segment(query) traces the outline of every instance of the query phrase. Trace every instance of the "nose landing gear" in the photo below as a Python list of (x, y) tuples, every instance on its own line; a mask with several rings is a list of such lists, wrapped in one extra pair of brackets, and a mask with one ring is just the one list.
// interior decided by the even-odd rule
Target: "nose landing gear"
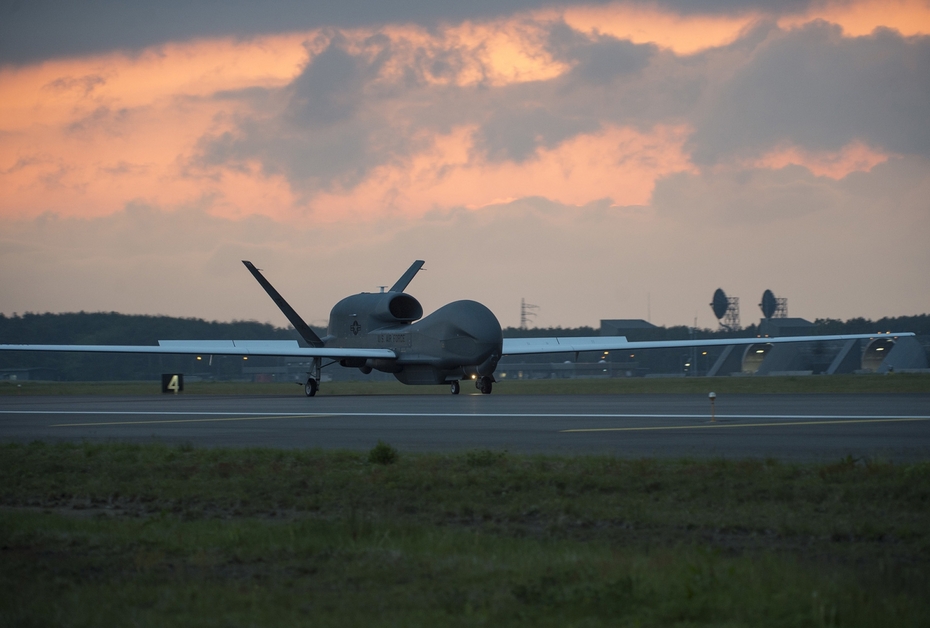
[(458, 395), (460, 392), (460, 382), (457, 380), (451, 382), (450, 391), (452, 395)]

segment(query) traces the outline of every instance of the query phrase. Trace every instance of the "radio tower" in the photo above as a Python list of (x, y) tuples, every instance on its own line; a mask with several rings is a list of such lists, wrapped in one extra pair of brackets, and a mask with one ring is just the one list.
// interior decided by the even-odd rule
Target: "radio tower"
[(526, 329), (529, 322), (529, 317), (536, 317), (537, 313), (533, 311), (539, 309), (539, 306), (535, 305), (527, 304), (523, 298), (521, 298), (521, 304), (520, 327), (522, 329)]

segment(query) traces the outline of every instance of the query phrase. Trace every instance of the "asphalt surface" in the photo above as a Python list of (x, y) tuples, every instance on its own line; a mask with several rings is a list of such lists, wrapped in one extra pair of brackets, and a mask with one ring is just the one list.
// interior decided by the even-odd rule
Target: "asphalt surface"
[(771, 457), (785, 460), (830, 461), (849, 455), (893, 461), (930, 460), (930, 394), (788, 395), (722, 395), (715, 401), (716, 422), (711, 422), (709, 399), (703, 395), (616, 395), (488, 396), (477, 394), (422, 396), (181, 396), (112, 397), (89, 396), (0, 397), (0, 442), (67, 441), (190, 444), (195, 446), (369, 449), (381, 439), (402, 451), (443, 452), (483, 449), (555, 454), (608, 454), (626, 457)]

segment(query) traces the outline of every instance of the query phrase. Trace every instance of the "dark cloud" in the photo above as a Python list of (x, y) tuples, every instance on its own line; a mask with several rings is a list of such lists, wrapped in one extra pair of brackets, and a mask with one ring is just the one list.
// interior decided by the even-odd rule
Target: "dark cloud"
[(103, 76), (97, 75), (87, 75), (79, 77), (65, 77), (59, 78), (47, 84), (44, 89), (55, 91), (69, 91), (74, 90), (82, 92), (86, 96), (90, 94), (96, 87), (106, 84), (106, 80)]
[(841, 28), (817, 21), (799, 30), (777, 34), (759, 48), (746, 64), (707, 101), (705, 111), (697, 116), (695, 133), (692, 139), (693, 155), (698, 163), (713, 163), (728, 156), (755, 155), (787, 142), (815, 150), (835, 150), (855, 140), (902, 154), (930, 154), (930, 77), (930, 37), (903, 37), (895, 31), (880, 28), (867, 37), (843, 38)]
[(298, 128), (285, 117), (272, 120), (247, 120), (242, 122), (235, 133), (230, 132), (205, 138), (200, 143), (200, 153), (193, 166), (198, 167), (224, 166), (236, 169), (244, 166), (245, 162), (257, 159), (261, 163), (265, 173), (271, 175), (284, 175), (296, 190), (309, 191), (337, 186), (349, 189), (362, 180), (370, 168), (381, 161), (376, 140), (379, 131), (384, 132), (384, 125), (376, 125), (369, 121), (351, 120), (325, 127), (309, 128)]
[(477, 133), (476, 142), (478, 147), (487, 154), (488, 158), (496, 161), (507, 160), (519, 162), (532, 157), (540, 146), (552, 147), (577, 134), (596, 131), (601, 124), (596, 119), (557, 115), (541, 107), (523, 109), (513, 108), (493, 113), (490, 119), (482, 125)]
[(110, 135), (122, 135), (124, 127), (130, 121), (134, 111), (127, 108), (112, 109), (105, 106), (99, 106), (86, 115), (79, 118), (65, 127), (67, 133), (71, 134), (87, 136), (98, 132)]
[(775, 14), (781, 14), (801, 12), (813, 4), (813, 0), (658, 0), (655, 4), (660, 7), (684, 14), (729, 14), (760, 10)]
[(345, 41), (336, 36), (325, 50), (314, 58), (288, 89), (289, 95), (288, 114), (295, 124), (317, 127), (339, 123), (354, 117), (359, 107), (365, 104), (366, 85), (376, 77), (382, 64), (390, 55), (390, 49), (385, 45), (372, 63), (357, 55), (353, 55), (345, 50)]
[[(306, 191), (354, 187), (372, 168), (394, 159), (403, 159), (429, 139), (418, 132), (447, 133), (456, 126), (478, 125), (475, 136), (476, 148), (490, 160), (519, 162), (533, 157), (540, 148), (552, 148), (579, 134), (595, 132), (606, 123), (631, 124), (648, 129), (669, 114), (680, 117), (699, 98), (693, 79), (701, 69), (675, 70), (678, 58), (649, 44), (639, 45), (605, 36), (590, 37), (557, 22), (545, 40), (548, 52), (557, 60), (571, 65), (571, 71), (554, 79), (495, 86), (483, 84), (460, 86), (453, 83), (461, 70), (474, 68), (463, 61), (463, 49), (435, 47), (406, 48), (403, 41), (393, 43), (380, 34), (352, 47), (339, 32), (330, 32), (328, 44), (287, 88), (258, 93), (224, 92), (218, 98), (242, 98), (255, 108), (256, 115), (240, 121), (236, 131), (202, 140), (199, 163), (210, 167), (258, 159), (267, 173), (284, 174), (295, 188)], [(661, 66), (651, 73), (646, 72), (656, 58)], [(675, 81), (663, 76), (668, 70), (678, 74)], [(435, 85), (436, 78), (446, 79), (449, 85)], [(381, 72), (390, 63), (393, 72)]]
[[(458, 125), (477, 124), (476, 147), (491, 160), (522, 161), (532, 157), (540, 147), (551, 148), (576, 135), (596, 131), (606, 121), (627, 121), (638, 112), (648, 112), (646, 127), (667, 107), (649, 105), (637, 78), (658, 52), (653, 45), (638, 45), (608, 37), (591, 38), (558, 23), (549, 38), (551, 55), (572, 66), (572, 71), (556, 79), (499, 86), (431, 86), (429, 79), (441, 77), (453, 80), (465, 66), (459, 49), (406, 49), (400, 62), (389, 38), (378, 35), (367, 39), (360, 49), (351, 46), (339, 33), (331, 33), (329, 43), (290, 85), (270, 97), (249, 93), (240, 95), (265, 113), (242, 121), (235, 132), (203, 140), (200, 160), (207, 165), (218, 165), (258, 158), (268, 173), (284, 173), (297, 189), (310, 190), (338, 186), (346, 189), (360, 182), (371, 168), (419, 149), (416, 130), (444, 133)], [(394, 60), (403, 65), (401, 73), (387, 76), (381, 70)], [(670, 98), (664, 100), (679, 107), (690, 99)], [(223, 93), (220, 97), (229, 98), (236, 94)]]
[(136, 50), (170, 41), (182, 41), (202, 37), (225, 36), (248, 37), (263, 34), (294, 31), (330, 26), (340, 28), (395, 23), (437, 24), (441, 22), (498, 16), (546, 5), (536, 0), (476, 0), (444, 3), (431, 0), (354, 0), (350, 2), (332, 2), (324, 0), (269, 0), (262, 2), (251, 0), (162, 0), (155, 2), (136, 0), (4, 0), (0, 6), (0, 62), (23, 63), (60, 56), (96, 53), (117, 49)]
[[(162, 0), (158, 2), (135, 0), (0, 0), (0, 63), (26, 63), (55, 57), (99, 53), (117, 49), (131, 51), (171, 41), (182, 41), (204, 37), (229, 36), (248, 38), (257, 35), (330, 26), (340, 28), (395, 23), (415, 23), (429, 26), (444, 22), (491, 18), (550, 5), (603, 4), (608, 0), (572, 0), (557, 2), (534, 0), (480, 0), (445, 2), (430, 0), (356, 0), (350, 2), (333, 2), (322, 0)], [(680, 13), (738, 13), (758, 8), (775, 13), (798, 11), (810, 4), (809, 0), (664, 0), (658, 5)], [(656, 6), (651, 0), (643, 0), (642, 5)]]
[[(240, 121), (236, 131), (202, 139), (195, 166), (232, 166), (253, 159), (259, 160), (267, 174), (283, 174), (297, 190), (327, 189), (335, 185), (348, 189), (361, 181), (370, 168), (385, 161), (392, 154), (403, 149), (409, 139), (393, 129), (378, 108), (383, 99), (393, 96), (390, 88), (379, 88), (375, 83), (382, 65), (391, 57), (390, 43), (384, 38), (374, 38), (368, 42), (370, 55), (350, 54), (342, 37), (336, 33), (322, 52), (316, 55), (292, 83), (270, 95), (240, 94), (251, 103), (263, 105), (257, 115)], [(233, 98), (235, 94), (223, 93), (220, 98)]]
[(487, 113), (476, 135), (476, 144), (492, 160), (523, 161), (533, 156), (540, 147), (551, 148), (576, 135), (595, 132), (604, 122), (626, 120), (635, 117), (636, 106), (625, 98), (643, 78), (638, 76), (648, 65), (659, 49), (650, 44), (640, 45), (606, 36), (590, 37), (571, 28), (563, 23), (557, 23), (550, 29), (546, 49), (554, 59), (570, 65), (572, 70), (560, 77), (549, 81), (515, 85), (499, 89), (501, 96), (488, 99), (484, 106)]
[(554, 25), (550, 31), (547, 48), (554, 58), (573, 65), (572, 74), (580, 80), (597, 82), (610, 81), (621, 76), (633, 74), (642, 70), (647, 66), (651, 57), (658, 49), (652, 44), (640, 45), (608, 36), (597, 36), (592, 38), (575, 30), (562, 22)]
[[(930, 83), (922, 70), (930, 65), (930, 38), (906, 38), (882, 29), (867, 37), (846, 38), (838, 28), (821, 22), (785, 32), (769, 21), (758, 24), (729, 45), (686, 56), (605, 36), (589, 36), (556, 22), (542, 40), (555, 60), (570, 64), (572, 70), (552, 79), (494, 86), (484, 84), (457, 86), (454, 79), (465, 66), (461, 50), (439, 46), (410, 49), (403, 40), (393, 42), (381, 34), (351, 45), (337, 32), (330, 30), (328, 44), (290, 85), (276, 90), (218, 95), (222, 98), (244, 98), (256, 113), (240, 122), (236, 131), (201, 141), (200, 165), (227, 166), (258, 160), (268, 174), (284, 174), (296, 190), (352, 189), (376, 167), (406, 157), (422, 148), (432, 135), (475, 124), (475, 148), (492, 161), (525, 161), (580, 134), (592, 133), (607, 125), (631, 126), (647, 132), (657, 124), (690, 124), (696, 129), (689, 143), (696, 163), (704, 165), (736, 157), (755, 157), (779, 145), (794, 144), (814, 150), (837, 150), (855, 139), (897, 153), (926, 154), (930, 147)], [(432, 82), (439, 75), (453, 84), (437, 85)]]

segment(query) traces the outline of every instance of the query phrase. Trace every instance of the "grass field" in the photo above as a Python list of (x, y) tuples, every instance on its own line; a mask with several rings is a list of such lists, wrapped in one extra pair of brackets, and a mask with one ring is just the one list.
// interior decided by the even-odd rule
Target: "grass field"
[(198, 449), (190, 446), (32, 443), (0, 445), (0, 626), (168, 625), (259, 625), (824, 626), (930, 626), (930, 462), (902, 465), (849, 458), (819, 465), (784, 464), (774, 460), (624, 460), (607, 457), (519, 456), (497, 451), (474, 451), (453, 455), (402, 455), (382, 443), (369, 454), (313, 451)]
[[(730, 394), (813, 393), (930, 393), (930, 373), (897, 373), (892, 375), (848, 375), (812, 376), (656, 378), (506, 380), (495, 384), (493, 394), (672, 394), (717, 392)], [(160, 382), (5, 382), (0, 382), (0, 395), (143, 395), (160, 393)], [(302, 395), (302, 388), (292, 383), (209, 382), (188, 382), (182, 394), (191, 395), (263, 395)], [(407, 386), (395, 381), (383, 382), (324, 382), (319, 395), (411, 394), (449, 394), (448, 386)], [(474, 387), (463, 381), (462, 393), (473, 392)]]

